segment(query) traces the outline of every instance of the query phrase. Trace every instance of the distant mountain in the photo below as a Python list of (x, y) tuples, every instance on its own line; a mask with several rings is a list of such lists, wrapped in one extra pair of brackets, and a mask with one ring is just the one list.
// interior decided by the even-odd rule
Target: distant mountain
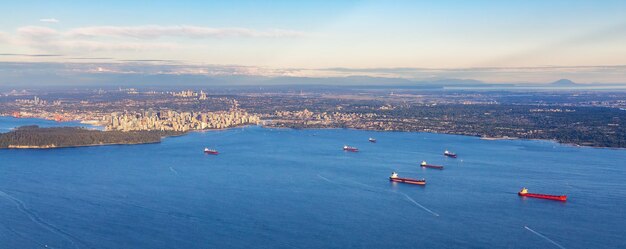
[(573, 86), (578, 84), (570, 80), (566, 79), (561, 79), (554, 82), (550, 83), (551, 85), (556, 86)]
[(425, 81), (423, 82), (437, 85), (452, 86), (459, 86), (478, 85), (483, 85), (487, 84), (483, 82), (478, 80), (466, 79), (436, 79), (438, 80)]
[(399, 78), (378, 77), (362, 76), (349, 76), (345, 77), (260, 77), (261, 79), (254, 80), (255, 77), (250, 77), (249, 82), (242, 82), (247, 84), (278, 85), (325, 85), (348, 86), (359, 86), (382, 85), (414, 85), (415, 82), (407, 79)]
[(52, 70), (34, 73), (30, 73), (26, 76), (21, 72), (4, 74), (0, 78), (0, 87), (14, 87), (22, 85), (57, 86), (86, 86), (101, 87), (112, 86), (116, 87), (169, 86), (178, 88), (183, 87), (214, 86), (283, 86), (287, 85), (300, 86), (312, 85), (323, 86), (389, 86), (427, 88), (440, 88), (454, 86), (462, 86), (469, 87), (487, 85), (481, 81), (462, 79), (446, 79), (416, 80), (392, 77), (351, 76), (341, 77), (308, 77), (286, 76), (279, 77), (244, 75), (211, 75), (189, 74), (162, 74), (154, 73), (150, 74), (134, 73), (109, 73), (75, 72), (60, 74)]

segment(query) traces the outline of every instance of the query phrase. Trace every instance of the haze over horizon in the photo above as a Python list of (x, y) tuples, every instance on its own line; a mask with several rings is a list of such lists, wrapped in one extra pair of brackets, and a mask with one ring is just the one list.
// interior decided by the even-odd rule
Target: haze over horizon
[(172, 84), (190, 77), (248, 77), (257, 78), (304, 77), (317, 78), (363, 76), (419, 81), (429, 81), (445, 79), (469, 79), (490, 83), (548, 83), (564, 78), (580, 83), (626, 83), (626, 30), (625, 1), (540, 1), (535, 2), (519, 1), (472, 3), (448, 1), (434, 3), (403, 1), (396, 2), (346, 1), (329, 3), (310, 1), (258, 2), (254, 1), (210, 2), (183, 1), (178, 3), (109, 1), (104, 3), (59, 1), (50, 2), (26, 1), (5, 4), (7, 11), (0, 26), (0, 84), (30, 85), (71, 79), (87, 84), (97, 77), (113, 81), (126, 77), (159, 76), (177, 79)]

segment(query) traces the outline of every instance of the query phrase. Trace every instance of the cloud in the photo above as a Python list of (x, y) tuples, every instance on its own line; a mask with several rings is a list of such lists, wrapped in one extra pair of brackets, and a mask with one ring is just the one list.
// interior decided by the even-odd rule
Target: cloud
[(306, 35), (306, 33), (298, 31), (275, 29), (263, 31), (244, 28), (217, 28), (197, 26), (190, 26), (186, 25), (180, 26), (168, 26), (148, 25), (146, 26), (95, 26), (78, 28), (72, 29), (66, 32), (67, 35), (75, 37), (129, 37), (143, 39), (151, 39), (165, 37), (211, 38), (238, 37), (263, 37), (270, 38), (293, 37), (301, 37)]
[(115, 58), (109, 57), (68, 57), (65, 59), (74, 60), (112, 60)]
[(54, 18), (44, 18), (39, 20), (40, 22), (49, 23), (56, 23), (60, 22), (60, 21)]
[(179, 48), (176, 44), (168, 43), (156, 43), (134, 42), (106, 42), (96, 41), (74, 40), (53, 40), (55, 41), (43, 42), (35, 42), (31, 43), (31, 47), (47, 51), (65, 51), (69, 53), (80, 51), (82, 52), (86, 51), (90, 52), (95, 51), (118, 51), (122, 50), (127, 51), (143, 51), (152, 50), (175, 49)]
[(13, 39), (9, 39), (14, 45), (23, 46), (36, 49), (47, 52), (66, 52), (71, 53), (89, 51), (117, 51), (122, 50), (129, 51), (142, 51), (154, 49), (174, 49), (179, 47), (176, 44), (163, 42), (141, 42), (129, 40), (120, 40), (115, 42), (90, 39), (83, 39), (75, 37), (69, 32), (62, 32), (48, 27), (34, 26), (25, 26), (17, 29), (17, 35)]
[(355, 76), (390, 77), (405, 78), (419, 81), (424, 80), (455, 79), (473, 79), (493, 83), (519, 83), (532, 82), (536, 83), (545, 82), (550, 82), (562, 78), (568, 78), (578, 82), (587, 83), (600, 81), (626, 83), (626, 65), (583, 65), (579, 66), (540, 66), (534, 67), (530, 66), (526, 67), (477, 67), (455, 68), (410, 68), (406, 67), (400, 68), (329, 68), (313, 69), (309, 70), (312, 75)]
[(48, 40), (52, 38), (59, 37), (57, 36), (62, 35), (56, 30), (51, 28), (38, 26), (25, 26), (17, 29), (17, 34), (23, 38), (27, 39), (36, 40)]
[(214, 38), (228, 38), (232, 37), (245, 38), (284, 38), (305, 36), (305, 32), (278, 29), (258, 30), (243, 28), (217, 28), (198, 26), (169, 26), (148, 25), (144, 26), (92, 26), (75, 28), (67, 30), (61, 30), (43, 26), (27, 26), (19, 27), (14, 34), (0, 33), (0, 43), (5, 43), (31, 49), (35, 49), (42, 53), (64, 53), (73, 54), (94, 51), (128, 51), (167, 50), (184, 48), (181, 44), (173, 41), (158, 41), (159, 38), (184, 38), (191, 39)]
[[(626, 83), (626, 65), (602, 66), (577, 66), (573, 67), (565, 66), (534, 67), (438, 68), (374, 68), (370, 69), (348, 68), (320, 69), (290, 68), (273, 68), (249, 66), (206, 64), (178, 63), (167, 60), (121, 60), (106, 62), (63, 62), (0, 62), (0, 86), (3, 82), (32, 82), (34, 77), (48, 75), (56, 77), (60, 75), (66, 77), (58, 82), (63, 83), (69, 81), (86, 83), (85, 79), (113, 79), (117, 84), (119, 80), (135, 83), (139, 81), (149, 82), (162, 76), (166, 83), (191, 81), (203, 84), (210, 82), (211, 77), (227, 83), (238, 83), (263, 84), (275, 77), (282, 84), (286, 82), (299, 83), (313, 82), (335, 84), (342, 82), (359, 82), (360, 78), (350, 77), (348, 81), (342, 81), (332, 77), (365, 76), (375, 77), (382, 84), (393, 84), (399, 82), (408, 82), (412, 81), (418, 84), (443, 80), (466, 79), (472, 79), (495, 83), (545, 83), (554, 81), (560, 78), (567, 78), (579, 83), (605, 82), (610, 83)], [(285, 81), (281, 81), (281, 77), (299, 77)], [(390, 75), (376, 75), (379, 71)], [(117, 77), (116, 74), (124, 74), (126, 77)], [(372, 79), (363, 78), (365, 83)]]
[(59, 57), (63, 55), (55, 54), (26, 54), (8, 53), (0, 53), (0, 56), (17, 56), (34, 57)]
[(163, 26), (150, 25), (146, 26), (95, 26), (76, 28), (65, 31), (60, 31), (48, 27), (36, 26), (25, 26), (17, 29), (18, 35), (28, 38), (35, 39), (48, 39), (56, 36), (66, 39), (103, 38), (110, 37), (144, 39), (154, 39), (164, 37), (206, 38), (225, 38), (229, 37), (270, 38), (301, 37), (306, 36), (305, 32), (279, 29), (272, 29), (263, 31), (244, 28), (216, 28), (196, 26)]
[(122, 59), (124, 60), (119, 60), (117, 61), (126, 62), (177, 62), (181, 60), (171, 60), (153, 59)]
[(10, 39), (10, 36), (8, 34), (1, 32), (0, 33), (0, 43), (8, 43)]

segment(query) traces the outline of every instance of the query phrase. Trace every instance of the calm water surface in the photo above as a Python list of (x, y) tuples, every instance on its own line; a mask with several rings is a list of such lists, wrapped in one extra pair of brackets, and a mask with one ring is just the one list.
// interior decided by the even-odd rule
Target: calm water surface
[[(166, 139), (160, 144), (91, 147), (45, 150), (0, 150), (0, 248), (214, 248), (561, 248), (626, 248), (626, 150), (583, 148), (560, 145), (545, 141), (486, 141), (471, 137), (418, 133), (361, 131), (337, 129), (323, 130), (297, 130), (248, 127), (221, 131), (195, 132), (184, 136)], [(516, 193), (524, 186), (533, 192), (569, 195), (566, 203), (545, 200), (519, 198)], [(68, 125), (32, 119), (0, 118), (0, 133), (24, 124)], [(427, 187), (389, 183), (388, 176), (394, 170), (404, 177), (427, 178)], [(444, 170), (422, 169), (417, 164), (422, 160), (446, 166)], [(447, 148), (460, 154), (458, 159), (445, 158), (441, 154)], [(221, 154), (216, 156), (202, 154), (203, 147), (217, 148)], [(360, 148), (358, 153), (343, 152), (341, 148), (345, 143)], [(368, 143), (367, 137), (377, 137), (378, 144)]]

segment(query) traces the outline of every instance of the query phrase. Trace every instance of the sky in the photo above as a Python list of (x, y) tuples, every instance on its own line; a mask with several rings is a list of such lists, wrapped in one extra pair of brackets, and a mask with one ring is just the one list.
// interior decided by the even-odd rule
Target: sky
[(0, 71), (19, 70), (26, 77), (31, 70), (61, 70), (43, 66), (52, 63), (62, 64), (68, 70), (102, 73), (152, 73), (217, 75), (234, 74), (269, 76), (298, 76), (319, 77), (360, 75), (404, 78), (417, 80), (447, 78), (475, 79), (487, 82), (548, 82), (563, 78), (585, 83), (601, 82), (626, 84), (626, 1), (583, 1), (532, 0), (526, 1), (11, 1), (3, 3), (3, 16), (0, 20)]

